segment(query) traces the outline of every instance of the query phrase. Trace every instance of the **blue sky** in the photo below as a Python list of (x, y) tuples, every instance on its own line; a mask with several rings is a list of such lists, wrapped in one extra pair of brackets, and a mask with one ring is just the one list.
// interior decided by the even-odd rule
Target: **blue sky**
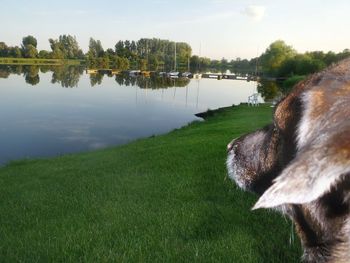
[(342, 0), (333, 1), (299, 0), (290, 1), (282, 0), (248, 1), (236, 0), (155, 0), (141, 1), (73, 0), (48, 1), (38, 0), (0, 0), (1, 6), (0, 25), (0, 40), (10, 45), (19, 45), (23, 36), (32, 35), (38, 39), (38, 49), (49, 49), (48, 38), (57, 38), (61, 34), (68, 34), (75, 35), (82, 49), (87, 51), (90, 36), (101, 41), (104, 48), (113, 47), (118, 40), (137, 40), (142, 37), (152, 37), (187, 42), (192, 46), (193, 53), (198, 54), (201, 46), (201, 55), (213, 58), (251, 58), (264, 51), (269, 44), (278, 39), (282, 39), (299, 51), (303, 52), (309, 50), (332, 50), (338, 52), (350, 47), (350, 35), (348, 31), (350, 27), (350, 1)]

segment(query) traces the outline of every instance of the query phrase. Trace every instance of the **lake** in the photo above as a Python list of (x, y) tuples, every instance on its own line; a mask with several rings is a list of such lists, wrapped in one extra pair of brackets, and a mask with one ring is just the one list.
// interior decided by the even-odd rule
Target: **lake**
[(161, 77), (154, 77), (148, 78), (140, 76), (119, 75), (87, 74), (82, 67), (32, 66), (0, 66), (0, 165), (15, 159), (55, 156), (63, 154), (92, 150), (123, 144), (136, 139), (165, 133), (199, 119), (194, 114), (211, 109), (247, 102), (247, 97), (257, 91), (257, 83), (242, 80), (190, 79), (172, 79)]

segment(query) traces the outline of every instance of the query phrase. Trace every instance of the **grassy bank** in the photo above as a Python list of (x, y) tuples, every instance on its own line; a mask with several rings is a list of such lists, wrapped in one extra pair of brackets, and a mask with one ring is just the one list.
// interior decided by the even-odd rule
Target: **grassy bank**
[(262, 126), (271, 121), (271, 108), (267, 106), (255, 107), (240, 106), (221, 110), (213, 114), (204, 122), (196, 122), (166, 135), (139, 140), (124, 146), (94, 152), (64, 156), (46, 160), (16, 161), (0, 169), (0, 261), (5, 262), (226, 262), (299, 262), (300, 251), (298, 239), (290, 243), (291, 223), (276, 213), (269, 211), (249, 211), (256, 200), (254, 195), (240, 191), (227, 177), (225, 168), (226, 144), (232, 138)]
[(84, 61), (82, 60), (74, 59), (49, 59), (29, 58), (6, 58), (0, 57), (0, 64), (9, 65), (79, 65), (83, 63)]

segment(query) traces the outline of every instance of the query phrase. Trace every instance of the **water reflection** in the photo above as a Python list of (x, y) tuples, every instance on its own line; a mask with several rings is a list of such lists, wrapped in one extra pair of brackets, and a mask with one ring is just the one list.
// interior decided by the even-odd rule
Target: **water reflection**
[[(51, 83), (58, 83), (65, 88), (73, 88), (78, 87), (78, 85), (80, 78), (84, 73), (85, 68), (80, 66), (44, 66), (22, 65), (0, 65), (0, 78), (7, 78), (12, 74), (23, 75), (25, 82), (33, 86), (39, 84), (40, 80), (39, 72), (44, 73), (52, 72)], [(176, 87), (187, 87), (191, 79), (183, 78), (179, 78), (175, 79), (157, 76), (158, 75), (151, 75), (150, 77), (138, 76), (131, 76), (128, 74), (116, 74), (114, 77), (117, 84), (121, 86), (136, 86), (142, 89), (164, 89)], [(264, 80), (260, 80), (257, 86), (257, 90), (260, 94), (264, 101), (268, 102), (280, 97), (285, 93), (281, 84), (275, 81)], [(97, 73), (89, 75), (90, 85), (94, 87), (102, 84), (104, 76), (113, 77), (112, 75), (97, 72)]]
[[(46, 66), (24, 65), (0, 65), (0, 78), (7, 78), (12, 74), (23, 75), (25, 82), (33, 86), (39, 84), (40, 80), (39, 72), (44, 73), (52, 72), (51, 83), (58, 83), (65, 88), (72, 88), (77, 87), (80, 79), (84, 72), (84, 67), (74, 66)], [(185, 87), (189, 84), (190, 80), (186, 78), (181, 78), (175, 79), (152, 75), (149, 77), (139, 76), (131, 76), (128, 74), (116, 74), (115, 77), (115, 81), (122, 86), (136, 86), (142, 89), (163, 89), (177, 87)], [(98, 72), (89, 76), (91, 86), (101, 85), (105, 74), (109, 77), (113, 77), (114, 76)]]
[[(0, 115), (0, 165), (10, 160), (28, 157), (54, 156), (59, 154), (77, 152), (125, 143), (138, 138), (164, 133), (198, 119), (194, 114), (208, 110), (246, 102), (249, 95), (257, 92), (257, 83), (240, 80), (192, 79), (179, 78), (173, 79), (153, 75), (149, 77), (139, 76), (130, 76), (126, 74), (115, 75), (98, 73), (94, 74), (86, 74), (84, 68), (73, 66), (60, 67), (56, 66), (0, 66), (0, 112), (7, 112)], [(259, 86), (260, 91), (264, 98), (272, 97), (276, 90), (270, 87), (268, 92)]]
[(51, 83), (55, 84), (56, 83), (60, 83), (62, 87), (66, 88), (70, 88), (77, 87), (80, 77), (83, 73), (84, 69), (83, 67), (72, 66), (64, 67), (58, 67), (56, 66), (51, 68), (52, 72), (53, 70)]
[(190, 80), (191, 79), (185, 78), (169, 78), (152, 75), (149, 77), (138, 76), (136, 77), (125, 75), (116, 75), (115, 78), (116, 82), (120, 85), (125, 86), (136, 86), (142, 89), (164, 89), (176, 87), (185, 87), (189, 84)]
[(23, 66), (22, 68), (26, 83), (33, 85), (33, 86), (38, 84), (40, 82), (39, 71), (39, 67), (37, 66)]

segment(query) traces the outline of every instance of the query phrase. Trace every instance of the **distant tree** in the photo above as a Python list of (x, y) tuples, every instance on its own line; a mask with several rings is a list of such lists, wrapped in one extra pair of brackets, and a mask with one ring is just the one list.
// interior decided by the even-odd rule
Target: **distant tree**
[(154, 54), (150, 54), (152, 55), (149, 55), (148, 59), (148, 63), (150, 67), (149, 69), (152, 70), (157, 70), (159, 65), (159, 60), (158, 60), (156, 55)]
[(278, 70), (277, 76), (282, 77), (290, 77), (294, 75), (307, 75), (321, 70), (326, 67), (326, 65), (322, 60), (314, 58), (311, 57), (310, 54), (306, 53), (307, 54), (298, 54), (293, 57), (287, 59), (283, 61)]
[(19, 58), (20, 58), (24, 55), (22, 55), (22, 50), (17, 46), (13, 47), (11, 47), (10, 50), (10, 57)]
[(37, 45), (37, 41), (36, 38), (30, 35), (27, 36), (22, 38), (22, 53), (25, 58), (33, 58), (37, 57), (38, 53), (37, 48), (36, 50)]
[(213, 60), (211, 60), (210, 64), (210, 68), (214, 70), (216, 69), (219, 70), (221, 66), (220, 63), (220, 61), (215, 59)]
[(128, 45), (128, 48), (125, 46), (124, 41), (119, 41), (115, 44), (115, 54), (116, 52), (117, 56), (122, 57), (128, 57), (128, 55), (130, 48), (130, 43), (129, 41), (125, 41)]
[(50, 46), (52, 50), (52, 58), (61, 59), (65, 58), (66, 59), (81, 59), (85, 56), (80, 48), (76, 38), (70, 35), (60, 35), (58, 39), (56, 40), (50, 38), (49, 40)]
[(9, 48), (4, 42), (0, 42), (0, 57), (7, 57), (9, 52)]
[(39, 58), (43, 58), (46, 59), (50, 58), (50, 52), (49, 52), (45, 50), (41, 50), (40, 52), (39, 50), (38, 56)]
[(305, 55), (307, 55), (313, 59), (323, 60), (321, 61), (323, 61), (325, 57), (325, 55), (323, 51), (312, 51), (310, 52), (306, 52)]
[(61, 49), (64, 54), (64, 57), (70, 59), (78, 58), (82, 58), (83, 57), (83, 53), (81, 49), (80, 50), (79, 45), (75, 37), (74, 37), (70, 35), (60, 35), (58, 41)]
[(268, 74), (273, 76), (277, 76), (278, 70), (282, 63), (287, 59), (292, 57), (296, 55), (296, 51), (290, 46), (286, 45), (286, 43), (285, 42), (281, 40), (277, 40), (271, 44), (261, 56), (260, 60), (263, 68), (263, 71)]
[(344, 49), (343, 51), (337, 54), (337, 60), (339, 61), (346, 58), (350, 57), (350, 49)]
[(37, 42), (36, 38), (30, 35), (27, 36), (22, 38), (22, 48), (23, 48), (28, 45), (31, 45), (35, 47), (36, 49), (37, 47)]
[(125, 70), (129, 69), (129, 60), (126, 58), (122, 58), (118, 57), (117, 60), (117, 68), (120, 70)]
[(220, 62), (220, 68), (221, 72), (224, 72), (228, 67), (228, 63), (227, 59), (226, 59), (223, 57)]
[(103, 57), (104, 53), (104, 50), (100, 41), (101, 40), (95, 40), (92, 38), (90, 38), (89, 43), (89, 48), (88, 55), (90, 58)]
[(100, 68), (109, 68), (110, 61), (108, 55), (106, 54), (102, 57), (97, 58), (97, 66)]
[(130, 47), (130, 51), (134, 53), (138, 52), (137, 51), (137, 46), (135, 41), (131, 41)]
[(138, 63), (139, 65), (139, 69), (142, 70), (147, 70), (148, 64), (147, 65), (147, 60), (145, 59), (140, 59)]
[(117, 54), (115, 52), (113, 49), (109, 48), (104, 52), (109, 56), (110, 59)]
[(191, 55), (190, 62), (190, 68), (192, 72), (198, 72), (199, 70), (200, 64), (200, 60), (199, 56), (195, 55), (193, 55), (192, 57)]
[(61, 48), (60, 45), (60, 43), (56, 40), (50, 38), (49, 40), (50, 46), (52, 50), (51, 55), (50, 53), (51, 58), (56, 59), (63, 59), (64, 57), (64, 53)]
[(27, 58), (36, 58), (38, 55), (37, 49), (32, 45), (31, 44), (27, 44), (24, 49), (24, 57)]
[(205, 57), (201, 57), (200, 60), (200, 65), (201, 69), (208, 69), (211, 63), (210, 59)]
[(329, 65), (333, 63), (337, 62), (337, 56), (334, 52), (330, 51), (326, 53), (325, 56), (324, 60), (327, 65)]

